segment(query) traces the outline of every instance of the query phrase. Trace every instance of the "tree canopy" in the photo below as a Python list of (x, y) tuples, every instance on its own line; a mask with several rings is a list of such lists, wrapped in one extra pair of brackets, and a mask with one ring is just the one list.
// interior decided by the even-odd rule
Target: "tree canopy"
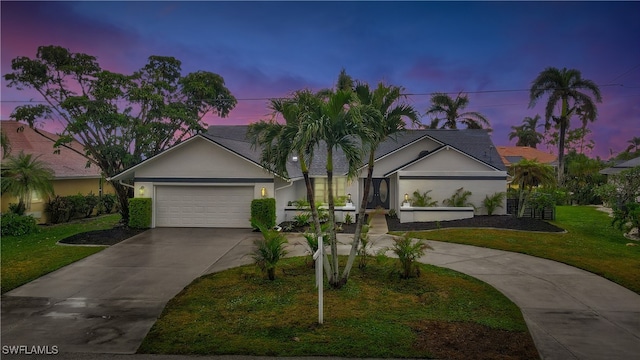
[[(237, 101), (226, 87), (222, 76), (206, 71), (199, 71), (185, 75), (181, 75), (181, 62), (173, 57), (159, 56), (150, 56), (146, 65), (131, 74), (122, 74), (102, 69), (94, 56), (74, 52), (59, 46), (40, 46), (35, 58), (21, 56), (12, 60), (12, 72), (4, 75), (9, 87), (36, 90), (44, 100), (43, 104), (18, 106), (10, 117), (28, 124), (37, 131), (36, 124), (47, 119), (54, 119), (62, 123), (64, 127), (55, 146), (62, 146), (76, 139), (84, 145), (85, 155), (90, 163), (96, 164), (107, 178), (182, 141), (191, 134), (205, 130), (202, 119), (207, 114), (215, 114), (224, 118), (235, 106)], [(128, 188), (114, 181), (124, 221), (128, 221)]]

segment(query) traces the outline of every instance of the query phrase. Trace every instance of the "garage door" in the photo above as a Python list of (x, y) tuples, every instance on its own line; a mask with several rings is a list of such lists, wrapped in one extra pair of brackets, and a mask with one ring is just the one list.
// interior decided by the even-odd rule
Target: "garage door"
[(235, 227), (246, 228), (250, 227), (250, 205), (253, 198), (254, 188), (245, 186), (230, 187), (226, 186), (207, 187), (199, 186), (158, 186), (156, 190), (156, 227)]

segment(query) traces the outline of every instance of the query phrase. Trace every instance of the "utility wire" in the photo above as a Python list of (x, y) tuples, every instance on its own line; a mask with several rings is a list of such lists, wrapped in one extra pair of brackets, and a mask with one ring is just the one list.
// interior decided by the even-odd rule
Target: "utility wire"
[(638, 68), (640, 68), (640, 64), (638, 64), (620, 75), (619, 75), (612, 80), (610, 81), (612, 82), (618, 79), (634, 70)]

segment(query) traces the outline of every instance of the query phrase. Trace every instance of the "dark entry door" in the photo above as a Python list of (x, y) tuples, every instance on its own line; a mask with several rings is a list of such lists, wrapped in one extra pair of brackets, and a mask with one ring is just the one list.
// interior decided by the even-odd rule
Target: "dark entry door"
[(381, 207), (385, 209), (389, 209), (390, 200), (389, 199), (389, 178), (373, 178), (370, 190), (368, 195), (367, 202), (367, 208), (370, 209)]

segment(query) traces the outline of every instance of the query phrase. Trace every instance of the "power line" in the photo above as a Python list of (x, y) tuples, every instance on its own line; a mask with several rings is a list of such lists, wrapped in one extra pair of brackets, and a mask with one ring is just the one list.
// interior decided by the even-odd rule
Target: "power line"
[(612, 80), (610, 81), (612, 82), (618, 79), (634, 70), (638, 68), (640, 68), (640, 64), (637, 65), (626, 71), (620, 75), (619, 75)]
[[(525, 92), (529, 92), (531, 89), (500, 89), (498, 90), (487, 90), (469, 91), (447, 92), (438, 92), (438, 91), (426, 93), (403, 93), (402, 96), (431, 96), (437, 93), (451, 95), (456, 95), (461, 93), (468, 94), (500, 93)], [(268, 101), (278, 99), (286, 99), (289, 97), (258, 97), (254, 98), (241, 98), (231, 99), (227, 98), (205, 99), (200, 99), (204, 101), (229, 101), (233, 100), (240, 101)], [(29, 100), (0, 100), (3, 103), (45, 103), (48, 101), (42, 100), (35, 100), (31, 99)], [(624, 84), (615, 83), (598, 85), (600, 87), (611, 87), (615, 86), (629, 88), (636, 88), (634, 87), (625, 87)], [(116, 102), (122, 102), (128, 100), (116, 100)]]

